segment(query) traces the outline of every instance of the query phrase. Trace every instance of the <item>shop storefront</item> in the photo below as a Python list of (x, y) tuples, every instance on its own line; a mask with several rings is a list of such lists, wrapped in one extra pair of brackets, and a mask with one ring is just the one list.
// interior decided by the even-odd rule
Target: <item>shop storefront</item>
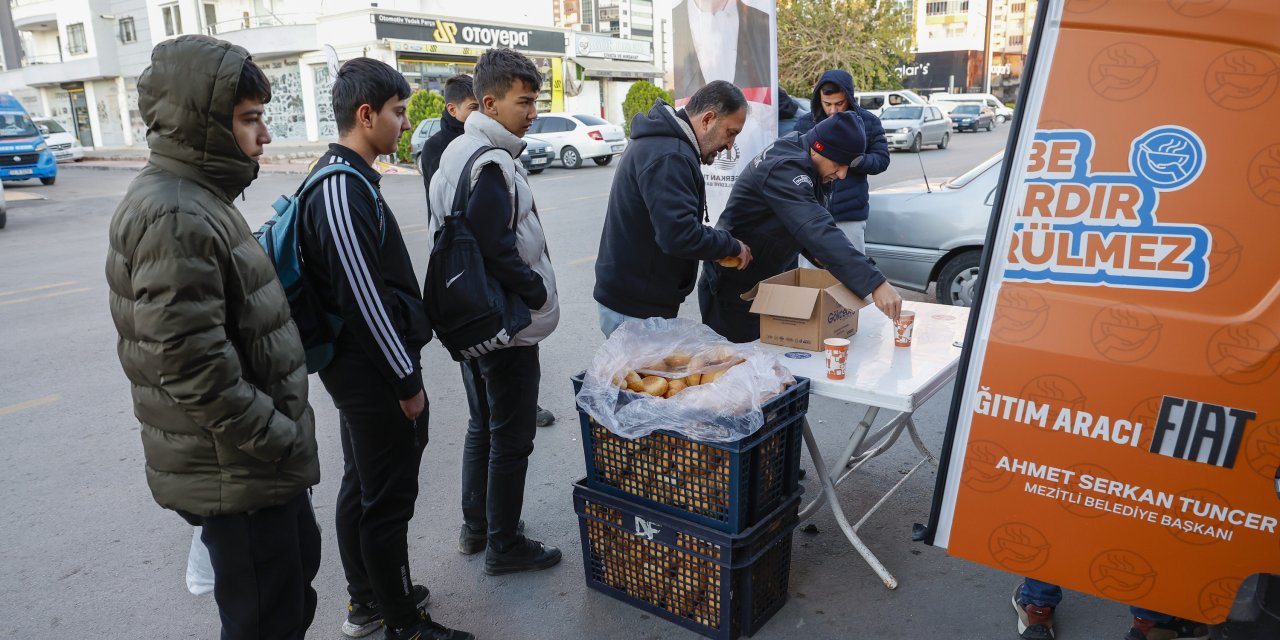
[(500, 25), (483, 24), (434, 18), (383, 14), (373, 14), (376, 37), (387, 44), (394, 53), (397, 68), (403, 73), (413, 88), (442, 92), (444, 81), (459, 73), (472, 73), (477, 57), (488, 48), (499, 46), (509, 47), (528, 55), (543, 74), (544, 82), (538, 102), (539, 112), (564, 110), (563, 72), (566, 32)]
[(569, 51), (571, 56), (566, 67), (565, 94), (569, 110), (580, 113), (597, 114), (609, 121), (620, 124), (623, 120), (622, 105), (627, 92), (636, 80), (654, 80), (662, 77), (663, 72), (654, 66), (654, 52), (650, 42), (623, 39), (588, 33), (573, 33)]

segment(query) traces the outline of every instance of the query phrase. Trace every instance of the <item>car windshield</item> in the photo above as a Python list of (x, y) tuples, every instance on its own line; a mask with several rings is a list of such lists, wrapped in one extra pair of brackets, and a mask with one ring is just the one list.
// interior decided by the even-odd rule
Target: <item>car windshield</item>
[(957, 189), (962, 188), (968, 184), (988, 170), (993, 166), (998, 166), (1004, 155), (1004, 150), (1001, 150), (966, 173), (945, 183), (944, 187), (950, 189)]
[(914, 106), (899, 106), (885, 109), (882, 113), (881, 118), (883, 120), (903, 119), (906, 120), (915, 120), (921, 118), (922, 107)]
[(591, 126), (607, 125), (611, 123), (598, 117), (587, 115), (574, 115), (574, 118), (586, 125)]
[(28, 116), (23, 113), (9, 112), (7, 113), (0, 113), (0, 137), (4, 138), (25, 137), (38, 135), (38, 131)]
[(977, 105), (962, 105), (955, 107), (951, 112), (957, 114), (975, 115), (980, 113), (980, 107)]
[(50, 133), (66, 133), (65, 129), (55, 120), (39, 120), (36, 124), (46, 127)]

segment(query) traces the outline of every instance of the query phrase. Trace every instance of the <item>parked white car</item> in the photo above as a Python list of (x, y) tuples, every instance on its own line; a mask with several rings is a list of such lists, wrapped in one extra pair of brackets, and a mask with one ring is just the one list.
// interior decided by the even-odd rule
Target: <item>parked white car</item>
[(856, 93), (856, 98), (860, 107), (880, 116), (884, 109), (895, 106), (922, 105), (927, 104), (926, 100), (911, 90), (902, 89), (886, 91), (865, 91)]
[(71, 161), (79, 162), (85, 158), (84, 148), (76, 137), (67, 131), (55, 120), (48, 118), (34, 118), (34, 123), (39, 129), (49, 149), (54, 154), (56, 162)]
[(608, 165), (613, 157), (622, 153), (627, 145), (624, 129), (595, 116), (579, 114), (557, 113), (539, 114), (525, 136), (552, 144), (554, 155), (566, 168), (575, 169), (581, 166), (584, 159), (590, 159), (600, 166)]

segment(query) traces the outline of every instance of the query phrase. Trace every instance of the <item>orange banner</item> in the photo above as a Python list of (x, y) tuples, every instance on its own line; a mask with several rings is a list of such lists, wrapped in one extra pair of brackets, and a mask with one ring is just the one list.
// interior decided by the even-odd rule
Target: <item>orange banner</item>
[(1020, 106), (1027, 105), (999, 220), (970, 365), (958, 390), (961, 398), (935, 541), (956, 556), (1145, 608), (1206, 622), (1224, 621), (1243, 578), (1256, 573), (1280, 573), (1280, 252), (1280, 54), (1280, 4), (1272, 0), (1077, 0), (1049, 17), (1042, 32), (1037, 76)]

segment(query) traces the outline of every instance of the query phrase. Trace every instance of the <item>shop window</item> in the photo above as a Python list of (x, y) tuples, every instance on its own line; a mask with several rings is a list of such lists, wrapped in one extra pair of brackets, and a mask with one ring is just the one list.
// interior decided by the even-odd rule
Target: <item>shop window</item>
[(121, 43), (127, 44), (137, 42), (137, 33), (134, 17), (126, 17), (120, 19), (118, 26), (119, 28), (119, 39)]
[(166, 36), (174, 36), (182, 33), (182, 26), (180, 8), (176, 3), (161, 7), (162, 19)]

